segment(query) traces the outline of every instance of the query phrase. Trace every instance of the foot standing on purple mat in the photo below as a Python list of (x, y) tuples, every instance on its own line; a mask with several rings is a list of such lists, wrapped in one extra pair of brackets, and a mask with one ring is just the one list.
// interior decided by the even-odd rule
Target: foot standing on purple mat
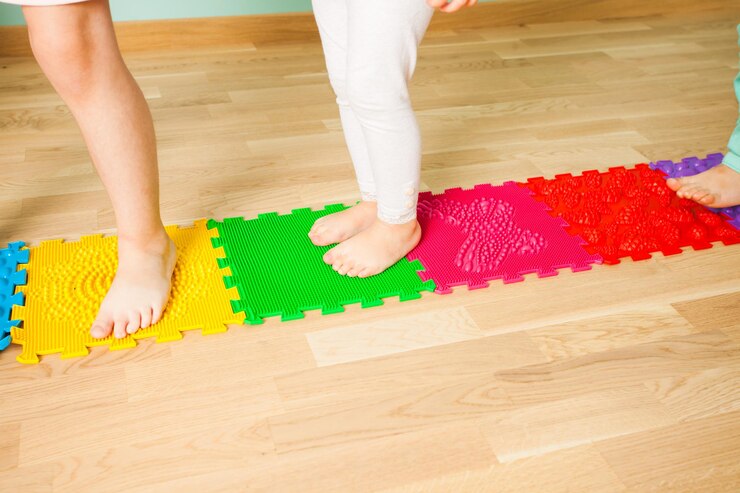
[[(719, 208), (730, 207), (740, 205), (740, 117), (728, 145), (728, 151), (721, 164), (697, 175), (683, 178), (672, 178), (667, 181), (667, 185), (681, 197), (693, 200), (703, 205)], [(740, 104), (740, 72), (734, 81), (735, 93)], [(740, 45), (740, 25), (738, 25), (739, 43)]]
[(158, 170), (155, 135), (151, 115), (143, 94), (125, 65), (117, 46), (108, 0), (0, 0), (5, 2), (23, 5), (32, 51), (41, 68), (76, 119), (94, 164), (112, 202), (118, 229), (118, 268), (112, 284), (90, 329), (92, 337), (103, 338), (113, 333), (119, 339), (157, 322), (161, 317), (168, 300), (176, 256), (174, 244), (167, 235), (160, 217)]
[(326, 216), (316, 222), (308, 235), (314, 244), (321, 246), (340, 243), (325, 254), (324, 261), (340, 274), (355, 277), (368, 277), (382, 272), (406, 255), (420, 241), (421, 231), (415, 216), (420, 179), (421, 145), (419, 130), (409, 97), (408, 85), (414, 71), (418, 48), (436, 7), (445, 12), (452, 12), (475, 4), (477, 0), (379, 0), (313, 0), (314, 14), (319, 28), (330, 80), (336, 95), (346, 141), (354, 166), (362, 201), (346, 211)]

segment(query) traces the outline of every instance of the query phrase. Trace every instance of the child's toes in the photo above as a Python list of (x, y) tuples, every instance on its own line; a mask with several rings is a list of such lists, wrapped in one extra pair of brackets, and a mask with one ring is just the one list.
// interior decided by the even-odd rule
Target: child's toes
[(689, 197), (691, 200), (698, 201), (707, 196), (709, 192), (705, 189), (701, 188), (695, 188)]
[(713, 194), (709, 193), (704, 196), (697, 201), (703, 205), (710, 205), (715, 202), (715, 197)]
[(344, 244), (340, 244), (326, 252), (323, 258), (325, 263), (333, 265), (339, 263), (344, 263), (346, 260), (346, 256)]
[(126, 332), (126, 328), (128, 324), (128, 321), (125, 315), (121, 315), (114, 319), (114, 323), (113, 332), (115, 337), (119, 339), (126, 337), (127, 333)]
[(151, 307), (147, 307), (142, 310), (140, 315), (141, 319), (141, 323), (140, 325), (142, 329), (148, 328), (152, 324), (152, 320), (153, 316), (152, 309)]
[(332, 265), (334, 263), (335, 259), (335, 253), (336, 255), (335, 249), (332, 249), (327, 252), (326, 252), (322, 258), (325, 263), (328, 264)]
[(672, 190), (674, 191), (678, 191), (679, 190), (681, 186), (681, 182), (679, 179), (673, 178), (669, 178), (666, 182), (667, 186)]
[(342, 275), (347, 275), (352, 271), (355, 269), (355, 265), (353, 261), (349, 260), (349, 261), (345, 262), (339, 272)]
[(141, 317), (140, 313), (135, 312), (131, 312), (128, 316), (128, 322), (126, 326), (126, 334), (133, 334), (138, 331), (141, 326)]
[(311, 230), (309, 234), (314, 237), (321, 237), (323, 233), (325, 233), (326, 229), (324, 225), (320, 224), (315, 224)]
[(332, 266), (334, 270), (338, 273), (342, 275), (346, 272), (346, 268), (344, 262), (340, 261), (339, 261), (332, 265)]
[(681, 198), (689, 199), (693, 194), (696, 190), (696, 187), (690, 186), (684, 186), (677, 191), (677, 196)]
[(90, 333), (93, 338), (100, 339), (107, 337), (110, 335), (113, 329), (113, 322), (112, 318), (105, 316), (100, 316), (99, 314), (99, 318), (94, 321), (90, 330)]
[(324, 217), (317, 219), (313, 224), (311, 230), (311, 232), (316, 232), (322, 225), (325, 221), (325, 217)]
[(152, 307), (152, 315), (151, 326), (157, 323), (161, 320), (166, 305), (166, 301), (161, 304), (154, 304)]

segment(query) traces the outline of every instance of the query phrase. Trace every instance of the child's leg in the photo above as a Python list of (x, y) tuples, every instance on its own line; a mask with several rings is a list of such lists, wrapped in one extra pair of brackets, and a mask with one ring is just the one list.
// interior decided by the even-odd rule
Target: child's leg
[[(669, 179), (667, 183), (670, 188), (676, 191), (679, 196), (693, 200), (705, 205), (719, 208), (740, 205), (740, 119), (738, 119), (737, 124), (728, 144), (728, 151), (722, 164), (695, 176), (677, 179)], [(735, 80), (735, 92), (740, 105), (740, 72)], [(737, 31), (740, 37), (740, 24)]]
[(316, 221), (309, 234), (315, 245), (327, 245), (340, 242), (345, 240), (370, 226), (376, 217), (376, 189), (367, 147), (361, 124), (350, 106), (346, 90), (348, 27), (348, 12), (346, 0), (313, 0), (313, 10), (320, 33), (331, 85), (336, 95), (346, 143), (354, 166), (362, 200), (359, 204), (345, 211), (326, 216)]
[(106, 337), (112, 330), (118, 338), (158, 321), (167, 301), (175, 258), (174, 246), (164, 231), (159, 212), (158, 175), (154, 129), (148, 107), (140, 90), (124, 63), (117, 46), (107, 0), (92, 0), (87, 2), (51, 7), (24, 7), (32, 49), (42, 69), (76, 118), (94, 163), (112, 201), (118, 228), (118, 270), (112, 286), (103, 302), (91, 332), (94, 337)]
[(325, 258), (339, 273), (364, 277), (381, 272), (400, 259), (418, 243), (420, 236), (416, 215), (421, 156), (421, 147), (419, 129), (409, 99), (408, 84), (415, 69), (417, 50), (434, 11), (422, 0), (377, 0), (373, 2), (362, 0), (346, 0), (348, 8), (348, 37), (347, 95), (351, 109), (361, 125), (367, 147), (377, 189), (378, 219), (368, 228), (328, 252)]

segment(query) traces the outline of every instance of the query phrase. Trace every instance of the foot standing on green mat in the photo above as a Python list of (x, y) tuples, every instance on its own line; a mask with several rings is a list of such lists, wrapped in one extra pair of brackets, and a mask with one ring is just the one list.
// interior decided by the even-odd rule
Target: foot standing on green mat
[(340, 243), (325, 254), (324, 261), (340, 274), (355, 277), (366, 277), (381, 273), (406, 255), (421, 239), (421, 229), (415, 217), (420, 178), (421, 144), (418, 125), (410, 102), (408, 84), (414, 71), (418, 48), (436, 7), (445, 12), (452, 12), (466, 6), (476, 4), (476, 0), (390, 0), (313, 0), (313, 9), (320, 33), (330, 80), (336, 95), (346, 141), (354, 166), (362, 200), (359, 204), (345, 211), (326, 216), (316, 222), (308, 235), (314, 244), (321, 246)]
[[(740, 205), (740, 117), (728, 145), (728, 151), (723, 160), (722, 164), (694, 176), (676, 179), (672, 178), (667, 181), (668, 186), (676, 192), (678, 196), (693, 200), (703, 205), (719, 208)], [(734, 81), (735, 93), (740, 104), (740, 72)], [(740, 45), (740, 25), (738, 25), (739, 43)]]
[(166, 233), (160, 217), (158, 171), (155, 135), (151, 116), (143, 94), (125, 65), (118, 48), (107, 0), (0, 0), (23, 5), (32, 50), (43, 71), (75, 117), (97, 170), (112, 202), (118, 229), (118, 268), (112, 284), (90, 329), (92, 337), (103, 338), (113, 333), (119, 339), (159, 321), (167, 303), (176, 256), (174, 245)]

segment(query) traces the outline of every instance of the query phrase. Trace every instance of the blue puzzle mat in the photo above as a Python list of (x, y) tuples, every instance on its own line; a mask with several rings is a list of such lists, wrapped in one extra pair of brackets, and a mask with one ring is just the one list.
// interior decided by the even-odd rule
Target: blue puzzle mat
[(20, 321), (14, 320), (10, 320), (10, 313), (14, 305), (23, 305), (24, 298), (22, 293), (15, 293), (17, 286), (26, 284), (26, 270), (18, 270), (19, 265), (28, 263), (29, 259), (29, 249), (23, 249), (25, 244), (22, 242), (16, 242), (8, 245), (8, 248), (0, 249), (0, 350), (7, 348), (11, 341), (10, 331), (12, 327), (17, 326)]

